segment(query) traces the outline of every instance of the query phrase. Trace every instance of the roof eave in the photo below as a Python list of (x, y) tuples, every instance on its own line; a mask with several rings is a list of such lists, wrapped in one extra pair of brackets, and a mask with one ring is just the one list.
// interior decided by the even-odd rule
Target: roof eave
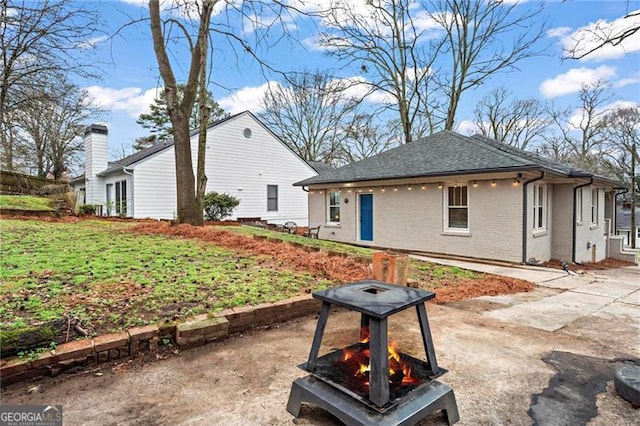
[(428, 178), (436, 178), (448, 176), (455, 176), (473, 174), (484, 174), (509, 172), (536, 171), (543, 169), (537, 166), (519, 166), (517, 167), (496, 168), (488, 169), (472, 169), (423, 174), (414, 175), (388, 176), (370, 178), (360, 178), (344, 180), (345, 179), (340, 179), (314, 180), (314, 178), (310, 178), (293, 184), (295, 186), (303, 186), (325, 184), (332, 184), (358, 182), (372, 182), (384, 180), (403, 179)]

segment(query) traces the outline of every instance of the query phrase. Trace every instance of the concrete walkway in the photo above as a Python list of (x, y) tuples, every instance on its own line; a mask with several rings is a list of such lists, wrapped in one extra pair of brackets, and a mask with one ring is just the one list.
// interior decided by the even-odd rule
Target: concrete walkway
[(465, 261), (416, 256), (417, 258), (441, 264), (460, 267), (465, 269), (523, 279), (534, 283), (540, 287), (530, 294), (521, 294), (494, 296), (485, 296), (474, 299), (494, 308), (483, 309), (482, 316), (554, 332), (560, 330), (569, 331), (588, 320), (592, 323), (616, 319), (627, 323), (629, 337), (635, 337), (635, 342), (630, 342), (631, 348), (636, 354), (640, 354), (640, 289), (640, 267), (636, 266), (602, 271), (590, 271), (578, 274), (550, 268), (525, 266), (507, 266), (476, 263)]

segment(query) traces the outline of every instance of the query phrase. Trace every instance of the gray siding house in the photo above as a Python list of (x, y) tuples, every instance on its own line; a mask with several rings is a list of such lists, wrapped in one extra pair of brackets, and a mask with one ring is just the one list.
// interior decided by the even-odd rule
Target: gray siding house
[(622, 187), (618, 182), (560, 164), (481, 136), (468, 137), (448, 131), (443, 131), (340, 168), (325, 171), (295, 184), (308, 190), (309, 226), (321, 225), (320, 238), (369, 246), (522, 263), (537, 263), (553, 259), (578, 263), (599, 261), (607, 257), (635, 261), (635, 253), (622, 249), (622, 237), (612, 235), (616, 192)]

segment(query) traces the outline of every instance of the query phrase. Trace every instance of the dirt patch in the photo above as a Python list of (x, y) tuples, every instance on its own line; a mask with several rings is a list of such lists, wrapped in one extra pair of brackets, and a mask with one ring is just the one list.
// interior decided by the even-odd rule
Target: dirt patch
[(487, 274), (478, 279), (459, 279), (455, 281), (441, 283), (436, 292), (435, 304), (443, 304), (483, 296), (488, 296), (526, 292), (533, 290), (535, 287), (531, 282), (513, 278)]

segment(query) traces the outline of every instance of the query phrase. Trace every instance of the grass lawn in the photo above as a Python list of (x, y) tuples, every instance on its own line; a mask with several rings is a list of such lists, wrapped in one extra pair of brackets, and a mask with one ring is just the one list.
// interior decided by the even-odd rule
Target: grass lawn
[(211, 312), (231, 307), (280, 300), (314, 289), (326, 287), (330, 282), (316, 279), (310, 274), (296, 272), (274, 265), (260, 256), (242, 257), (235, 251), (221, 248), (206, 242), (157, 236), (132, 235), (126, 232), (129, 223), (94, 220), (86, 220), (70, 223), (29, 220), (0, 220), (0, 234), (2, 238), (0, 268), (0, 320), (4, 337), (23, 329), (67, 315), (77, 317), (89, 332), (108, 332), (167, 319), (178, 319), (204, 312)]
[[(0, 220), (0, 338), (5, 345), (25, 336), (27, 332), (37, 330), (38, 336), (60, 335), (60, 321), (66, 325), (66, 318), (76, 318), (82, 328), (92, 335), (123, 330), (133, 326), (179, 320), (201, 313), (214, 312), (228, 308), (276, 301), (369, 276), (368, 268), (359, 259), (370, 257), (374, 250), (245, 226), (210, 226), (195, 228), (186, 225), (172, 226), (166, 222), (143, 222), (69, 218), (64, 220)], [(522, 287), (509, 287), (512, 283), (496, 282), (495, 277), (459, 269), (412, 260), (409, 276), (418, 287), (436, 291), (440, 303), (486, 294), (525, 291)], [(310, 245), (322, 248), (322, 253), (303, 250), (299, 245)], [(252, 235), (268, 236), (269, 240), (255, 240)], [(276, 243), (272, 240), (284, 240), (298, 245)], [(348, 254), (347, 258), (329, 252)]]
[(54, 211), (52, 204), (53, 200), (49, 198), (23, 195), (0, 195), (0, 208), (7, 209), (38, 211)]

